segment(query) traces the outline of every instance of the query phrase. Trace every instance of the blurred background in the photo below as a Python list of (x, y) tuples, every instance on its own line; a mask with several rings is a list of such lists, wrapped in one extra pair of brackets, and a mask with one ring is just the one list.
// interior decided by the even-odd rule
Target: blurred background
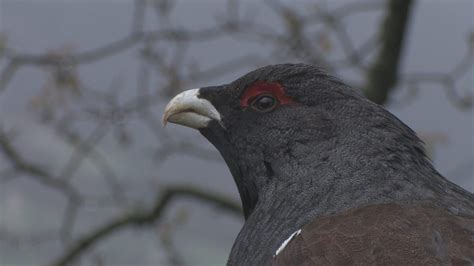
[(21, 0), (1, 0), (0, 5), (0, 265), (224, 265), (233, 242), (243, 223), (238, 195), (232, 178), (219, 154), (198, 132), (173, 125), (161, 128), (161, 115), (167, 100), (182, 90), (229, 82), (259, 66), (285, 62), (305, 62), (321, 66), (351, 85), (364, 91), (371, 100), (383, 105), (418, 132), (425, 142), (436, 168), (449, 179), (474, 193), (474, 125), (473, 118), (474, 72), (474, 0), (313, 1), (187, 0), (103, 0), (99, 1)]

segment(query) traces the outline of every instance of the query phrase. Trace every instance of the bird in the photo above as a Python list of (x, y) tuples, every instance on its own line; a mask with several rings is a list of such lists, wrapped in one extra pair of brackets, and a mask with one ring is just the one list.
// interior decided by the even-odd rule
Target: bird
[(366, 98), (362, 93), (317, 66), (299, 63), (269, 65), (258, 68), (227, 84), (193, 89), (181, 92), (168, 102), (163, 115), (163, 124), (169, 122), (197, 129), (221, 154), (233, 177), (241, 199), (245, 221), (231, 249), (226, 265), (474, 265), (474, 195), (442, 176), (433, 166), (424, 149), (423, 143), (412, 129), (384, 108)]

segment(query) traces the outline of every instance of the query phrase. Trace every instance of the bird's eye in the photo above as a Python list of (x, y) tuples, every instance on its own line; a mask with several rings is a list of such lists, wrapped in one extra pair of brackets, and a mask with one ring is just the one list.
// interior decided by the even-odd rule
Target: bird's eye
[(261, 112), (268, 112), (272, 110), (276, 107), (278, 102), (277, 101), (272, 95), (265, 94), (257, 97), (252, 101), (251, 106), (254, 110)]

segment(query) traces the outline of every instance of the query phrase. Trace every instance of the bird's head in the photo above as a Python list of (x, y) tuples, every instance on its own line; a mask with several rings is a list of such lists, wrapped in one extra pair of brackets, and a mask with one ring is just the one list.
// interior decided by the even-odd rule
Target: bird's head
[[(409, 131), (401, 122), (340, 81), (314, 66), (302, 64), (281, 64), (263, 67), (249, 73), (231, 83), (219, 86), (199, 88), (182, 92), (170, 101), (166, 108), (163, 118), (164, 123), (170, 122), (198, 129), (221, 153), (230, 169), (238, 187), (243, 202), (245, 214), (249, 215), (258, 200), (260, 191), (268, 184), (274, 182), (307, 184), (315, 181), (310, 179), (318, 178), (318, 171), (327, 161), (332, 161), (331, 167), (341, 167), (350, 163), (356, 170), (368, 163), (362, 154), (375, 155), (381, 150), (378, 144), (395, 142), (387, 133)], [(320, 177), (319, 182), (330, 182)], [(361, 162), (356, 162), (356, 158), (361, 158)], [(328, 172), (329, 177), (336, 173)]]

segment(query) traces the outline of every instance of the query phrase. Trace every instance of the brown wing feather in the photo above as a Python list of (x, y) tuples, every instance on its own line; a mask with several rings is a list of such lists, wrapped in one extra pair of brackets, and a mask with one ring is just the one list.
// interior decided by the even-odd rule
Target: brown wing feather
[(422, 204), (407, 206), (399, 204), (392, 203), (369, 206), (353, 210), (340, 215), (318, 219), (302, 228), (301, 234), (295, 237), (273, 261), (273, 265), (281, 266), (286, 265), (474, 265), (474, 218), (455, 216), (447, 211), (438, 209), (426, 204)]

